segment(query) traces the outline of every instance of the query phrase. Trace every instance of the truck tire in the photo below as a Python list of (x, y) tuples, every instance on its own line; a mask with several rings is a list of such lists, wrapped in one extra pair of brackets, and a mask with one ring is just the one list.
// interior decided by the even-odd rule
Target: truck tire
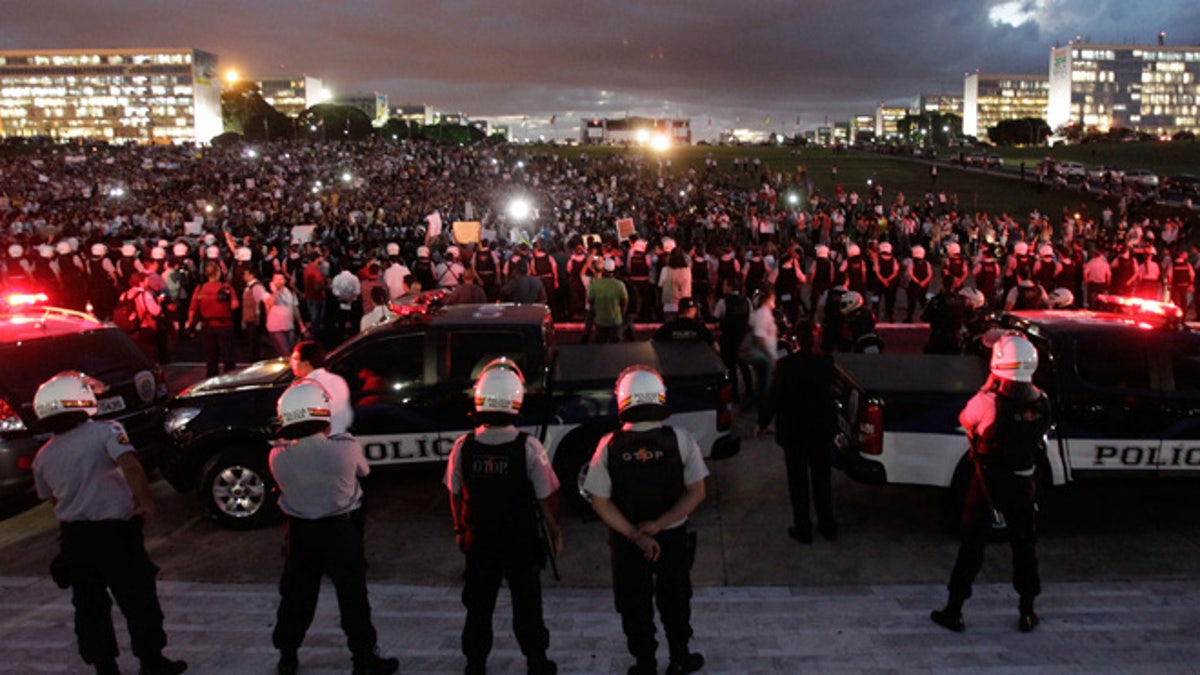
[(202, 472), (197, 491), (203, 509), (212, 520), (222, 527), (229, 529), (251, 529), (261, 527), (278, 520), (279, 513), (275, 495), (279, 491), (268, 469), (266, 451), (247, 445), (242, 445), (220, 452), (207, 462)]
[(553, 467), (560, 484), (560, 499), (562, 504), (576, 513), (591, 513), (590, 501), (582, 494), (582, 486), (586, 473), (588, 464), (604, 431), (597, 429), (577, 429), (569, 434), (562, 442), (555, 453)]

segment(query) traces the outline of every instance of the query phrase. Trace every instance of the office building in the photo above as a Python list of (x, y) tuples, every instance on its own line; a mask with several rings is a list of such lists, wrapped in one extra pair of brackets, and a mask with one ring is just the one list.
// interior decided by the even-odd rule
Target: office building
[(208, 142), (223, 131), (217, 56), (200, 50), (183, 48), (175, 49), (0, 50), (0, 132), (5, 136), (29, 137), (40, 136), (60, 140), (86, 139), (116, 142), (161, 143)]
[(279, 112), (294, 118), (309, 108), (330, 99), (330, 94), (325, 88), (321, 78), (305, 75), (295, 78), (271, 79), (257, 80), (256, 84), (264, 100)]
[(1026, 118), (1046, 119), (1049, 83), (1049, 75), (1017, 74), (988, 74), (976, 72), (966, 75), (964, 81), (962, 131), (963, 135), (986, 138), (988, 130), (1002, 121)]
[(1105, 132), (1118, 127), (1167, 136), (1180, 131), (1200, 132), (1200, 46), (1128, 45), (1070, 43), (1066, 46), (1050, 50), (1047, 122), (1054, 129), (1070, 124), (1081, 124), (1084, 128)]
[(875, 116), (875, 134), (877, 140), (885, 140), (900, 137), (899, 121), (909, 115), (909, 108), (905, 106), (889, 106), (881, 103), (876, 109)]

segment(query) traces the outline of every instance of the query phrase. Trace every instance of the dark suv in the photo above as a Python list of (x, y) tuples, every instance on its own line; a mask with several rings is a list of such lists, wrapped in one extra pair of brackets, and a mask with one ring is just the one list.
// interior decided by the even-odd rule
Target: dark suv
[(123, 424), (144, 463), (151, 467), (167, 441), (161, 423), (167, 388), (163, 372), (122, 330), (86, 314), (57, 308), (11, 306), (5, 297), (0, 303), (0, 498), (18, 497), (32, 490), (32, 459), (49, 435), (38, 432), (32, 402), (37, 388), (53, 375), (64, 370), (77, 370), (103, 382), (107, 389), (98, 396), (99, 411), (96, 418), (115, 420)]

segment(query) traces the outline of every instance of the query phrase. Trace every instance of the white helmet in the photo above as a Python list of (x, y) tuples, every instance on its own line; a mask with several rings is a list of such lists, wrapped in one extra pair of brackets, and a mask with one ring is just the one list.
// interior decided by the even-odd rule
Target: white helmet
[(993, 375), (1002, 379), (1019, 382), (1031, 382), (1033, 374), (1037, 367), (1038, 361), (1037, 351), (1031, 342), (1020, 335), (1010, 334), (1002, 337), (994, 344), (990, 367)]
[(209, 233), (204, 236), (203, 240), (204, 244), (210, 246), (216, 244), (216, 239), (215, 234)]
[(170, 244), (166, 239), (160, 239), (156, 241), (156, 246), (165, 250)]
[(667, 253), (673, 251), (676, 247), (676, 242), (673, 238), (669, 237), (663, 237), (661, 244), (662, 250)]
[(220, 252), (218, 247), (214, 245), (209, 245), (205, 250), (205, 258), (209, 260), (215, 260), (220, 258)]
[(1045, 258), (1052, 258), (1054, 255), (1054, 250), (1052, 245), (1048, 244), (1044, 244), (1039, 248), (1039, 253), (1040, 257)]
[(124, 244), (121, 248), (121, 253), (123, 257), (133, 257), (136, 255), (137, 251), (136, 247), (132, 244)]
[(861, 249), (858, 244), (853, 243), (849, 243), (846, 248), (846, 253), (847, 257), (857, 256), (861, 254)]
[(1060, 287), (1055, 289), (1048, 294), (1047, 299), (1047, 306), (1054, 309), (1062, 309), (1069, 308), (1074, 302), (1074, 298), (1073, 293), (1069, 289)]
[(946, 246), (946, 251), (947, 255), (952, 256), (957, 256), (961, 254), (961, 249), (960, 245), (956, 242), (949, 242)]
[(151, 260), (164, 260), (166, 257), (166, 252), (164, 248), (159, 246), (156, 246), (151, 250), (150, 255)]
[(83, 375), (70, 371), (59, 373), (40, 385), (34, 396), (33, 405), (35, 413), (40, 421), (52, 417), (68, 413), (83, 413), (89, 417), (95, 415), (98, 409), (96, 397)]
[(8, 248), (8, 254), (10, 258), (19, 258), (23, 256), (24, 252), (23, 248), (20, 244), (12, 243)]
[(108, 251), (107, 246), (102, 243), (96, 243), (91, 246), (90, 251), (92, 256), (98, 257), (102, 257), (106, 255)]
[(968, 308), (975, 310), (982, 308), (986, 303), (986, 298), (982, 292), (974, 288), (964, 287), (959, 291), (965, 300)]
[(815, 246), (814, 251), (815, 257), (821, 259), (828, 259), (830, 250), (828, 246), (823, 244), (819, 244)]
[(487, 424), (489, 418), (498, 421), (508, 421), (520, 413), (525, 393), (524, 377), (517, 365), (509, 359), (502, 357), (489, 362), (482, 370), (474, 388), (474, 404), (478, 420)]
[(53, 258), (55, 253), (55, 248), (48, 244), (42, 244), (37, 247), (39, 256), (46, 259)]
[(456, 259), (460, 256), (460, 249), (456, 246), (448, 246), (445, 252), (447, 256), (451, 258)]
[(303, 378), (291, 384), (280, 396), (277, 402), (277, 412), (279, 424), (278, 433), (280, 437), (294, 439), (318, 433), (328, 428), (331, 422), (332, 414), (330, 399), (327, 391), (319, 382), (310, 378)]
[(174, 244), (172, 251), (174, 256), (179, 257), (185, 257), (188, 253), (188, 245), (182, 242)]
[(636, 252), (644, 252), (646, 249), (646, 241), (641, 239), (634, 242), (633, 241), (632, 250)]
[(924, 259), (926, 254), (924, 247), (918, 245), (912, 247), (911, 251), (911, 255), (913, 259)]
[(398, 256), (400, 253), (400, 248), (398, 243), (393, 242), (386, 244), (386, 256)]
[(55, 246), (55, 250), (58, 254), (65, 255), (69, 255), (72, 253), (72, 249), (70, 243), (66, 241), (59, 241)]
[(634, 365), (624, 370), (618, 377), (615, 388), (619, 419), (624, 422), (655, 421), (666, 419), (670, 414), (670, 410), (666, 403), (666, 388), (661, 376), (656, 370), (644, 365)]
[(430, 249), (426, 246), (419, 246), (417, 249), (417, 257), (421, 258), (422, 257), (426, 258), (430, 256)]
[(252, 257), (252, 252), (250, 248), (243, 246), (236, 249), (235, 256), (236, 261), (243, 262), (249, 262)]
[(1028, 243), (1021, 241), (1014, 244), (1014, 254), (1018, 256), (1023, 256), (1028, 254), (1029, 248)]
[(879, 244), (879, 250), (878, 248), (880, 254), (891, 254), (893, 251), (893, 245), (889, 242), (883, 242)]
[(864, 302), (863, 296), (858, 291), (848, 291), (841, 295), (839, 303), (840, 311), (844, 314), (851, 312), (863, 306)]

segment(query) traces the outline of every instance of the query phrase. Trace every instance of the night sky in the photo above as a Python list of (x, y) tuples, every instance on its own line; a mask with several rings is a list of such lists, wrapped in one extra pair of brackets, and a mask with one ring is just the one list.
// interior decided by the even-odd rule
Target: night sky
[(1049, 47), (1080, 37), (1093, 43), (1153, 44), (1162, 30), (1168, 45), (1200, 44), (1200, 3), (1195, 0), (820, 0), (775, 1), (637, 0), (451, 0), (447, 1), (329, 0), (114, 0), (82, 2), (41, 0), (7, 4), (0, 30), (2, 48), (194, 47), (217, 53), (222, 67), (255, 78), (309, 74), (323, 78), (335, 94), (377, 91), (388, 94), (390, 105), (419, 103), (512, 125), (517, 136), (576, 137), (580, 117), (637, 115), (690, 117), (695, 138), (713, 137), (732, 128), (791, 133), (873, 110), (879, 102), (904, 103), (915, 93), (961, 93), (964, 72), (1046, 73)]

